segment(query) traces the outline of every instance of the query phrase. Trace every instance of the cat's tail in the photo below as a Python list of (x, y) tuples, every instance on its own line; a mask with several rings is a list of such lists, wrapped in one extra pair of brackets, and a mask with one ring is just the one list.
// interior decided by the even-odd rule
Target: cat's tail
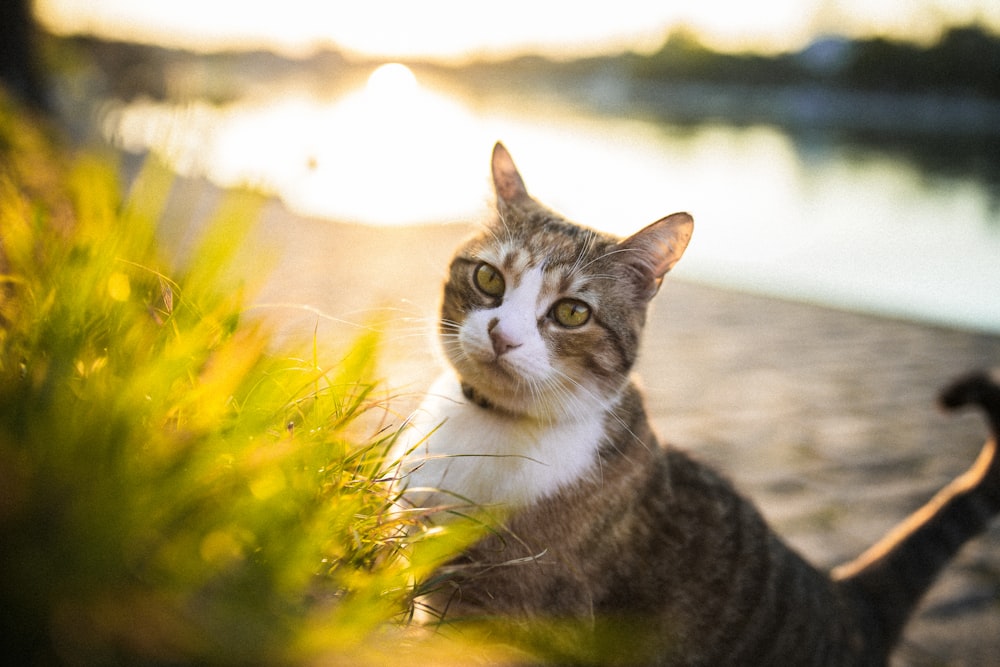
[(875, 651), (886, 657), (899, 638), (906, 620), (942, 568), (966, 541), (983, 531), (1000, 511), (1000, 459), (997, 448), (1000, 437), (1000, 373), (977, 372), (958, 379), (941, 392), (939, 402), (949, 411), (968, 405), (976, 405), (985, 411), (991, 434), (974, 464), (929, 501), (856, 559), (835, 569), (832, 577), (858, 605), (862, 613), (862, 631)]

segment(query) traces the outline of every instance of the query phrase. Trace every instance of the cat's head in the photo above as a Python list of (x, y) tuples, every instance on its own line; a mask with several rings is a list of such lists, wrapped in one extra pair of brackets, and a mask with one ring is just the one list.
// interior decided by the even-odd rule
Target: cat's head
[(458, 248), (444, 290), (440, 331), (445, 353), (460, 376), (467, 396), (482, 404), (508, 413), (550, 419), (606, 407), (621, 393), (634, 362), (649, 300), (656, 294), (663, 276), (680, 258), (690, 239), (694, 222), (687, 213), (675, 213), (652, 224), (624, 240), (571, 223), (532, 199), (507, 150), (499, 142), (493, 151), (492, 170), (498, 213), (483, 231)]

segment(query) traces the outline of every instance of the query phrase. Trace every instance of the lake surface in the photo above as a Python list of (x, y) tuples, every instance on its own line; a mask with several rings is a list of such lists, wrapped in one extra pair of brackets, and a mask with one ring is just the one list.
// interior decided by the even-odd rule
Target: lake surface
[(157, 151), (182, 174), (204, 176), (221, 185), (254, 185), (275, 193), (291, 210), (304, 215), (372, 225), (398, 225), (482, 219), (491, 199), (488, 164), (493, 142), (502, 139), (512, 153), (533, 195), (577, 222), (624, 235), (676, 210), (689, 210), (697, 219), (694, 239), (675, 275), (697, 282), (955, 327), (1000, 333), (1000, 191), (975, 170), (936, 168), (936, 157), (840, 139), (828, 133), (791, 133), (767, 124), (678, 124), (580, 103), (581, 95), (538, 90), (479, 95), (436, 81), (415, 78), (407, 69), (392, 68), (338, 83), (337, 91), (317, 89), (316, 84), (291, 78), (263, 82), (227, 104), (137, 101), (113, 107), (103, 120), (104, 135), (128, 151)]

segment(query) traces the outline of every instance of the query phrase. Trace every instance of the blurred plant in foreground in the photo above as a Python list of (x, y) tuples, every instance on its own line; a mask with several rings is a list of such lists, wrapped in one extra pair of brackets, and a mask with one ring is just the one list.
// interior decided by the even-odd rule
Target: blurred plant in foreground
[(377, 338), (365, 333), (332, 365), (317, 352), (305, 359), (271, 350), (266, 332), (241, 320), (239, 290), (223, 283), (220, 271), (256, 215), (257, 197), (237, 194), (223, 205), (191, 261), (173, 278), (156, 259), (154, 227), (170, 189), (170, 176), (153, 167), (140, 174), (128, 198), (121, 198), (113, 168), (93, 156), (71, 160), (0, 93), (0, 651), (29, 663), (165, 663), (346, 664), (407, 662), (427, 644), (401, 629), (418, 581), (472, 538), (460, 531), (431, 530), (395, 509), (388, 452), (397, 432), (374, 397), (371, 377)]

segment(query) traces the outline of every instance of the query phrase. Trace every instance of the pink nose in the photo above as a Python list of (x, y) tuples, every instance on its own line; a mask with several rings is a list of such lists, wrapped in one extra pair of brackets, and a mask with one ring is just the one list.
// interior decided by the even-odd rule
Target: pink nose
[(520, 346), (522, 344), (507, 334), (499, 325), (499, 320), (495, 319), (489, 323), (488, 330), (495, 355), (499, 357)]

